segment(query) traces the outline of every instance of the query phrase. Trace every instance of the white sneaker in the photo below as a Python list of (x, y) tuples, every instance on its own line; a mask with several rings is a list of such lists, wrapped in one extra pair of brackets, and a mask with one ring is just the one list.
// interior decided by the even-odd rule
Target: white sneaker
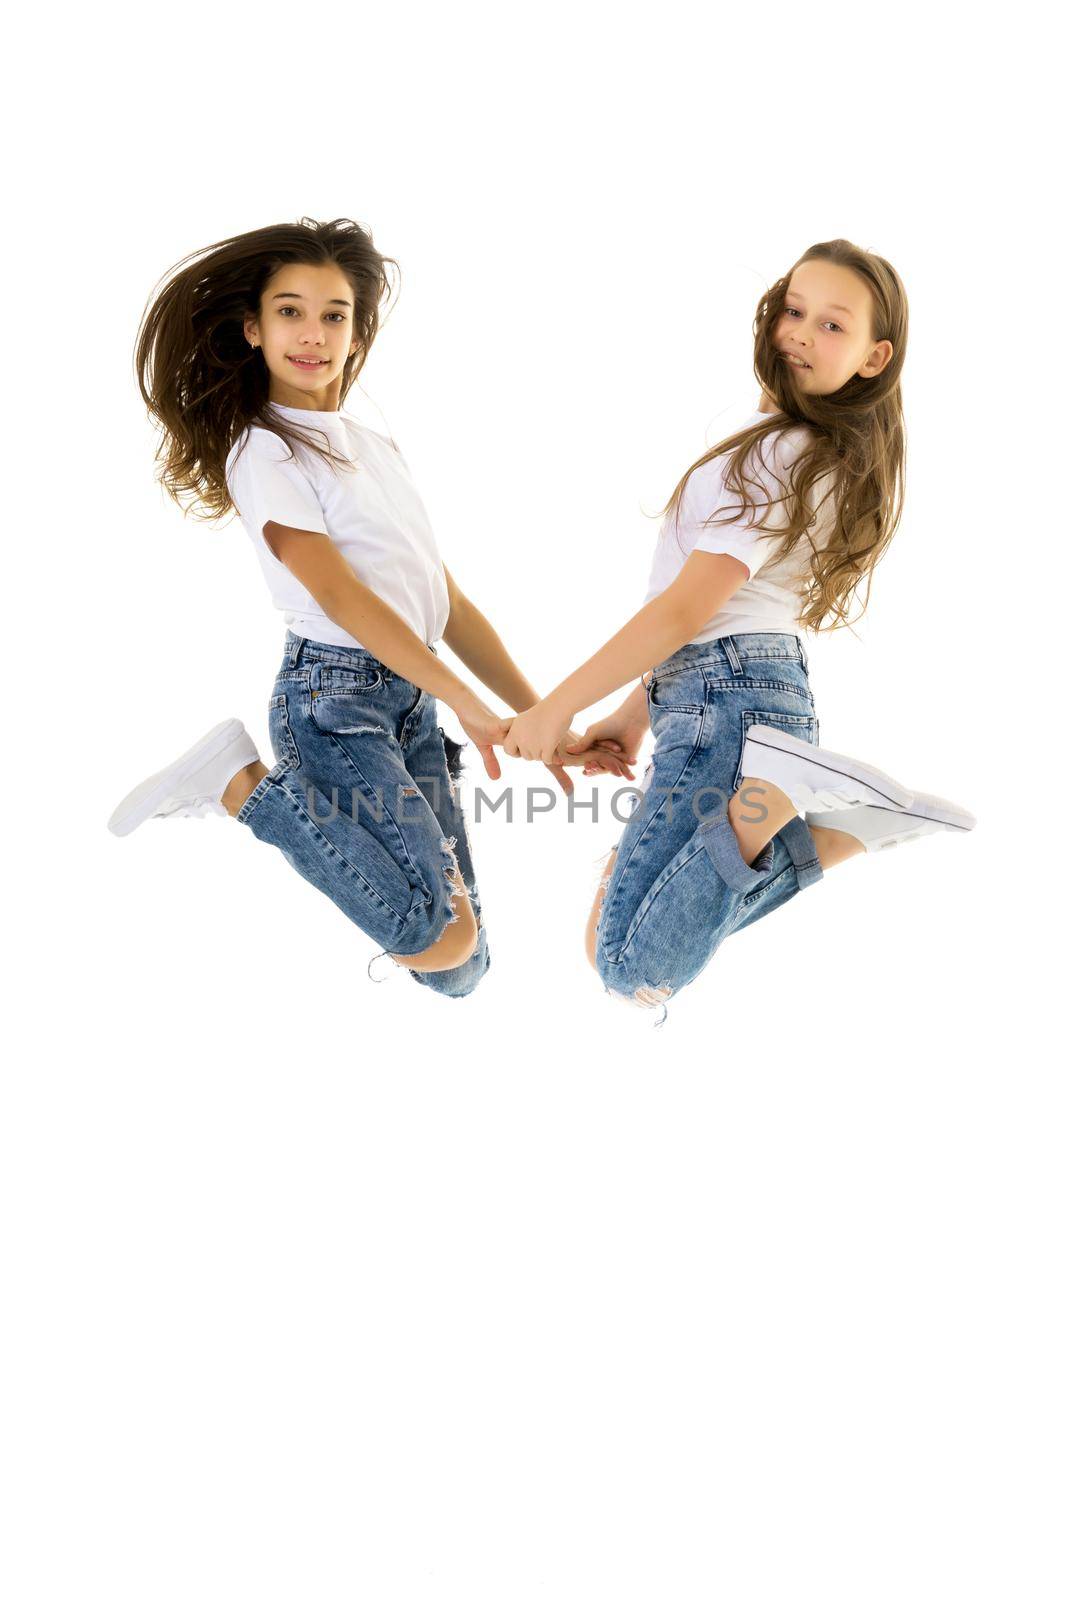
[(857, 806), (844, 810), (818, 812), (810, 811), (805, 814), (806, 824), (846, 833), (862, 842), (867, 852), (873, 852), (938, 831), (969, 831), (976, 826), (976, 818), (961, 807), (938, 796), (916, 792), (912, 806), (906, 811), (870, 806)]
[(259, 759), (258, 750), (240, 719), (229, 719), (215, 726), (174, 762), (144, 780), (119, 803), (108, 821), (108, 829), (118, 836), (125, 836), (150, 817), (202, 817), (207, 814), (229, 815), (221, 803), (221, 797), (233, 776), (244, 767)]
[(907, 812), (917, 798), (914, 792), (873, 766), (813, 744), (771, 726), (755, 724), (748, 729), (742, 755), (742, 774), (745, 778), (766, 780), (784, 791), (801, 815), (807, 810), (828, 811), (867, 805)]

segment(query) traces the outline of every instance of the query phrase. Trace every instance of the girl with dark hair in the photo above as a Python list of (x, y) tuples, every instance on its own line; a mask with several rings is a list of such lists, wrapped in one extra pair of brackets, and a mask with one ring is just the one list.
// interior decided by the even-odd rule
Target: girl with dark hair
[[(865, 762), (821, 748), (803, 632), (847, 626), (850, 597), (883, 557), (902, 509), (905, 449), (901, 383), (909, 312), (901, 280), (887, 261), (840, 239), (814, 245), (762, 297), (756, 311), (754, 365), (763, 395), (748, 423), (689, 466), (666, 506), (643, 609), (539, 704), (511, 720), (505, 752), (539, 760), (558, 746), (592, 756), (586, 772), (604, 771), (594, 743), (634, 762), (649, 725), (656, 740), (633, 811), (600, 879), (587, 929), (587, 953), (608, 992), (644, 1007), (659, 1005), (698, 975), (726, 936), (780, 907), (842, 860), (932, 833), (969, 831), (977, 819), (957, 804), (911, 789)], [(619, 707), (575, 742), (565, 733), (574, 715), (640, 675), (642, 681)]]
[[(352, 419), (341, 407), (373, 344), (394, 261), (379, 254), (368, 231), (346, 219), (321, 224), (306, 218), (230, 238), (183, 262), (146, 310), (135, 353), (140, 392), (162, 431), (160, 478), (170, 496), (212, 521), (237, 511), (254, 547), (272, 599), (287, 623), (283, 654), (270, 702), (269, 729), (276, 764), (268, 770), (241, 721), (228, 718), (124, 797), (108, 822), (122, 836), (150, 817), (229, 815), (270, 844), (419, 982), (453, 998), (471, 994), (490, 964), (457, 780), (460, 749), (437, 724), (436, 699), (450, 705), (493, 779), (501, 775), (493, 745), (501, 743), (509, 725), (437, 657), (436, 641), (443, 640), (480, 681), (518, 711), (538, 698), (489, 623), (446, 569), (405, 460), (392, 440)], [(574, 790), (563, 763), (583, 765), (584, 755), (553, 758), (547, 765), (566, 794)], [(626, 759), (598, 746), (600, 770), (633, 776)]]

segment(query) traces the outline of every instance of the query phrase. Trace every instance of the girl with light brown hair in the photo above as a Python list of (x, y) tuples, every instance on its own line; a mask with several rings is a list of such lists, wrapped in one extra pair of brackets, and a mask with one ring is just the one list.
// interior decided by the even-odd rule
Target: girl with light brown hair
[[(851, 599), (884, 554), (899, 522), (903, 499), (905, 444), (901, 380), (907, 345), (908, 303), (900, 278), (888, 261), (841, 238), (814, 245), (760, 297), (754, 324), (754, 365), (761, 401), (745, 425), (690, 465), (669, 497), (642, 610), (538, 704), (513, 719), (503, 747), (510, 754), (540, 760), (559, 746), (591, 756), (586, 772), (605, 770), (592, 747), (597, 741), (633, 763), (649, 726), (656, 740), (637, 800), (598, 887), (587, 929), (587, 953), (609, 994), (666, 1012), (666, 1000), (700, 973), (724, 938), (779, 907), (847, 858), (936, 832), (967, 832), (976, 818), (953, 802), (918, 792), (861, 760), (821, 748), (804, 635), (846, 626)], [(575, 742), (566, 733), (576, 714), (641, 675), (641, 682), (616, 709)]]

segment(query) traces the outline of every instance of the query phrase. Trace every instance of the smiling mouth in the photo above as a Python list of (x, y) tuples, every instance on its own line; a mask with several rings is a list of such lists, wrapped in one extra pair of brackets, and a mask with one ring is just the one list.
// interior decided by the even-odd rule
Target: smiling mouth
[(305, 367), (312, 368), (328, 364), (325, 360), (293, 357), (291, 356), (287, 358), (295, 364)]
[(784, 357), (788, 363), (801, 370), (811, 370), (810, 364), (792, 356), (790, 352), (783, 352)]

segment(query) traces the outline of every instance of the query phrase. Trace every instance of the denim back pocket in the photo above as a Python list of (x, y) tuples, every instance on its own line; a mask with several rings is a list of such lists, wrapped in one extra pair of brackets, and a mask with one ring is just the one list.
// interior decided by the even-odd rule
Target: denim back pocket
[(311, 718), (319, 729), (326, 732), (341, 733), (365, 728), (369, 720), (373, 720), (383, 686), (382, 672), (373, 666), (344, 667), (317, 660), (312, 664), (309, 676), (309, 701)]
[(287, 696), (283, 693), (271, 697), (269, 708), (268, 729), (275, 760), (279, 762), (287, 761), (294, 770), (301, 766), (298, 748), (290, 727), (288, 713)]

